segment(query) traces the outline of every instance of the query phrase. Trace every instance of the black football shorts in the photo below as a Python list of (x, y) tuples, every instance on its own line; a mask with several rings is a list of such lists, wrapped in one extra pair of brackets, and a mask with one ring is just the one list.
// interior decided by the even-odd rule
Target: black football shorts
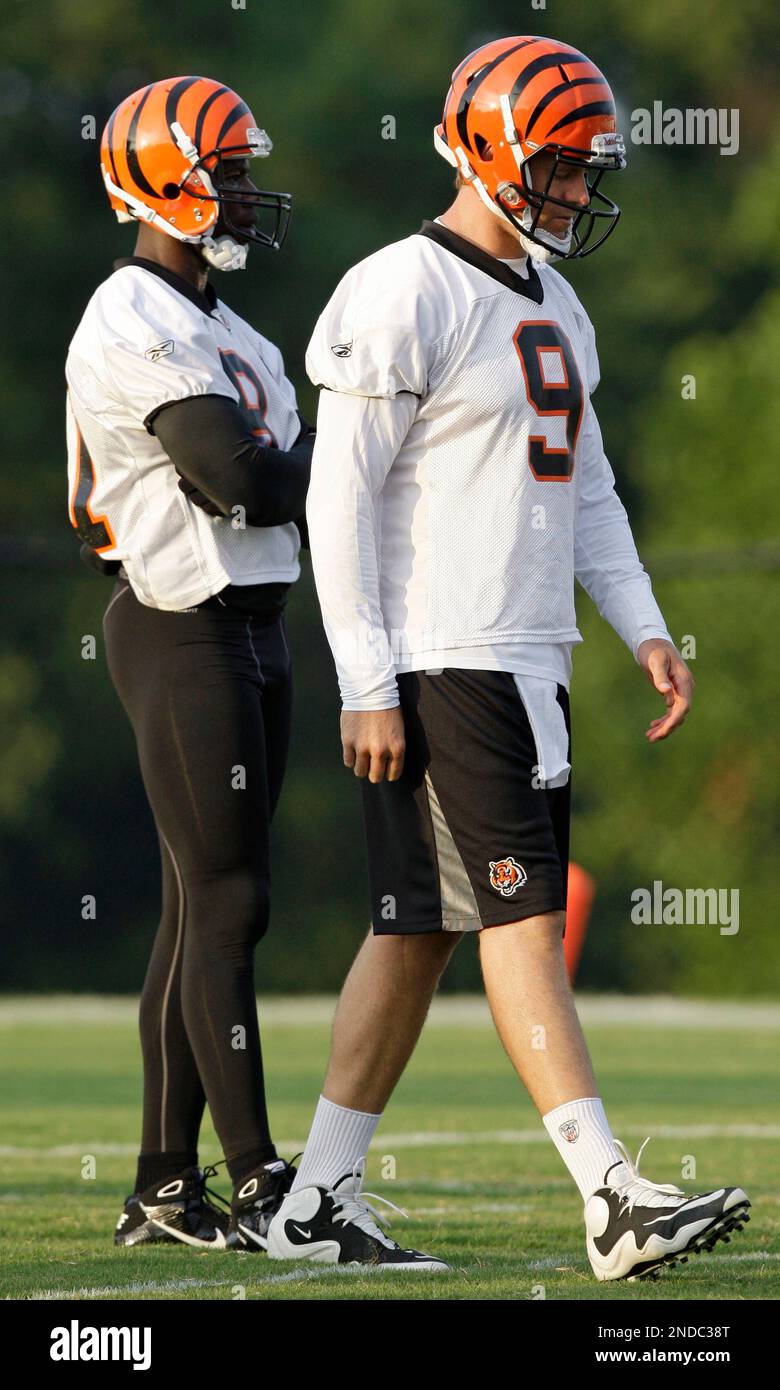
[[(539, 787), (537, 747), (524, 705), (512, 673), (448, 668), (440, 673), (410, 672), (397, 676), (405, 727), (406, 750), (403, 774), (396, 782), (362, 783), (374, 934), (404, 934), (476, 930), (565, 909), (569, 850), (570, 784), (553, 788)], [(569, 700), (565, 688), (558, 684), (557, 695), (570, 737)]]

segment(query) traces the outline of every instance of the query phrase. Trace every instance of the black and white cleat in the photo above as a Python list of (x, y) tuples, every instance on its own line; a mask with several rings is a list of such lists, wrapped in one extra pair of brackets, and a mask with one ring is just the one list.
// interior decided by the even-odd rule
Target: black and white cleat
[(401, 1209), (376, 1194), (362, 1192), (363, 1166), (358, 1163), (352, 1173), (339, 1180), (332, 1189), (316, 1186), (302, 1188), (288, 1195), (271, 1224), (268, 1235), (268, 1256), (280, 1260), (311, 1261), (316, 1263), (369, 1268), (378, 1271), (445, 1271), (449, 1268), (443, 1260), (411, 1248), (403, 1248), (387, 1236), (381, 1227), (388, 1222), (366, 1199), (370, 1197), (397, 1211)]
[(656, 1279), (662, 1267), (686, 1263), (689, 1256), (711, 1250), (718, 1241), (730, 1241), (731, 1233), (742, 1229), (748, 1219), (749, 1201), (742, 1188), (721, 1188), (711, 1192), (688, 1196), (677, 1186), (652, 1183), (639, 1175), (639, 1163), (646, 1139), (634, 1163), (622, 1144), (618, 1142), (631, 1176), (619, 1183), (610, 1183), (611, 1167), (605, 1175), (604, 1186), (591, 1195), (585, 1205), (587, 1251), (595, 1276), (599, 1281)]
[(268, 1229), (273, 1218), (278, 1211), (291, 1186), (296, 1173), (295, 1167), (290, 1163), (277, 1159), (258, 1168), (235, 1185), (231, 1207), (230, 1226), (226, 1244), (232, 1249), (256, 1252), (266, 1250)]
[(229, 1223), (227, 1204), (219, 1195), (207, 1187), (206, 1179), (216, 1173), (216, 1166), (203, 1169), (192, 1167), (173, 1177), (166, 1178), (140, 1193), (128, 1196), (114, 1233), (114, 1243), (120, 1247), (154, 1243), (177, 1243), (199, 1248), (225, 1249)]

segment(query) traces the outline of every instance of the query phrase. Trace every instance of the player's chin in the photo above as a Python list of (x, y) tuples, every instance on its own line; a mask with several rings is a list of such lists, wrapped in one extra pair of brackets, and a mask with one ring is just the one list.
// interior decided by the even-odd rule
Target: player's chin
[(545, 225), (540, 222), (540, 228), (559, 240), (563, 240), (567, 238), (571, 230), (573, 219), (569, 217), (551, 218)]
[(217, 238), (225, 235), (230, 237), (241, 246), (250, 245), (253, 239), (252, 234), (256, 227), (256, 222), (253, 220), (244, 226), (237, 223), (229, 228), (220, 221), (216, 224), (215, 233)]

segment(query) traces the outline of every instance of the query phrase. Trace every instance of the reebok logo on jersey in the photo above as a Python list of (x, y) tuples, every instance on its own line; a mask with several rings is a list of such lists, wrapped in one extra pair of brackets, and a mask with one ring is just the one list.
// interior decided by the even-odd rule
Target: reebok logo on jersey
[(353, 339), (348, 342), (334, 345), (331, 346), (331, 351), (338, 357), (345, 358), (351, 355), (353, 343)]
[(579, 1126), (578, 1121), (574, 1120), (563, 1123), (559, 1127), (559, 1133), (570, 1143), (576, 1142), (579, 1136)]
[(148, 348), (145, 352), (144, 356), (150, 361), (154, 362), (158, 360), (163, 356), (171, 354), (174, 350), (174, 340), (169, 339), (163, 341)]
[(527, 880), (527, 875), (523, 867), (517, 863), (513, 857), (509, 856), (498, 861), (490, 861), (490, 885), (505, 897), (511, 897)]

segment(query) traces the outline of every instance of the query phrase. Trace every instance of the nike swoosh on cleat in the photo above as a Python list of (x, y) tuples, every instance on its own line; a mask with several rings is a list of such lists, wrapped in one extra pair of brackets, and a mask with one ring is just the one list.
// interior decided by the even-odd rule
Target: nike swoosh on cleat
[(294, 1229), (300, 1233), (305, 1239), (312, 1239), (312, 1234), (311, 1230), (305, 1230), (294, 1223), (292, 1223)]
[(171, 1236), (180, 1243), (199, 1248), (225, 1248), (226, 1244), (225, 1236), (222, 1231), (216, 1230), (213, 1239), (208, 1239), (192, 1236), (180, 1230), (168, 1226), (162, 1221), (156, 1220), (152, 1224), (165, 1233)]

